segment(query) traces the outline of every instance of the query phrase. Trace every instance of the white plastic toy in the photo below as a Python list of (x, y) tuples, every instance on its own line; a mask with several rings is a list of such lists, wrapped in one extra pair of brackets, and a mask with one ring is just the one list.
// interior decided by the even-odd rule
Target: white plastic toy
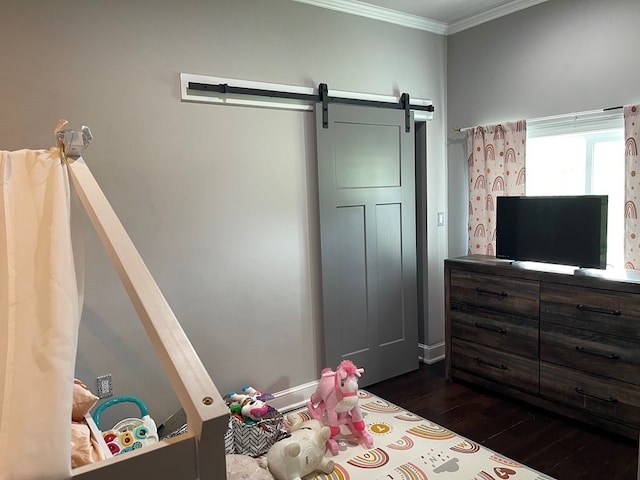
[(334, 469), (334, 461), (324, 457), (327, 441), (330, 437), (331, 431), (329, 427), (323, 425), (320, 421), (312, 419), (295, 424), (291, 426), (291, 436), (278, 441), (270, 448), (265, 457), (261, 457), (261, 465), (269, 470), (276, 480), (299, 480), (317, 469), (326, 474), (332, 473)]
[(147, 409), (144, 403), (138, 398), (131, 396), (116, 397), (100, 405), (93, 414), (93, 418), (98, 428), (102, 430), (99, 419), (101, 413), (107, 408), (115, 404), (127, 402), (136, 404), (140, 410), (141, 414), (141, 418), (128, 418), (120, 421), (114, 427), (107, 431), (102, 432), (103, 437), (109, 449), (114, 456), (148, 445), (158, 442), (157, 428), (154, 420), (150, 417)]

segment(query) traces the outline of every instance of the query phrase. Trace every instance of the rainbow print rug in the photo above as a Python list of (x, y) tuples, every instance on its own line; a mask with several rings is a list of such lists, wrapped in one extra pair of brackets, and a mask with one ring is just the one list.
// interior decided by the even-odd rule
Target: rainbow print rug
[[(317, 473), (306, 476), (304, 480), (490, 480), (554, 480), (548, 476), (518, 463), (438, 425), (386, 401), (364, 390), (358, 392), (360, 407), (365, 417), (366, 427), (373, 438), (373, 445), (369, 448), (357, 443), (344, 425), (338, 438), (339, 448), (338, 454), (333, 456), (328, 450), (326, 454), (334, 459), (335, 467), (332, 474)], [(306, 420), (310, 418), (306, 407), (290, 412)]]

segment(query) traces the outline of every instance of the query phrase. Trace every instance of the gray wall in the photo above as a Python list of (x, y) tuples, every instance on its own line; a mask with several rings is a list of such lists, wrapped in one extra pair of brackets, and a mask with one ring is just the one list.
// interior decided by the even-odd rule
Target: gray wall
[[(67, 118), (75, 128), (89, 124), (95, 137), (85, 158), (222, 393), (249, 383), (272, 392), (316, 380), (323, 365), (320, 306), (314, 122), (310, 113), (186, 103), (180, 102), (178, 73), (182, 72), (315, 87), (322, 81), (334, 89), (391, 95), (407, 91), (412, 97), (433, 99), (436, 109), (435, 119), (427, 125), (428, 222), (435, 227), (435, 212), (445, 210), (445, 37), (284, 0), (220, 0), (56, 1), (5, 1), (0, 8), (0, 106), (0, 149), (47, 148), (54, 143), (52, 131), (59, 118)], [(135, 394), (147, 402), (154, 418), (161, 422), (179, 406), (120, 283), (92, 230), (86, 227), (87, 285), (77, 361), (77, 376), (92, 386), (97, 375), (112, 373), (116, 395)], [(442, 259), (446, 256), (446, 229), (427, 227), (429, 303), (420, 341), (435, 344), (443, 339)]]
[(640, 2), (635, 0), (551, 0), (510, 15), (448, 37), (447, 48), (448, 184), (449, 238), (448, 250), (451, 257), (467, 253), (467, 195), (466, 144), (464, 134), (455, 134), (451, 128), (490, 124), (521, 119), (531, 119), (640, 102), (640, 64), (637, 60), (638, 28), (640, 21)]

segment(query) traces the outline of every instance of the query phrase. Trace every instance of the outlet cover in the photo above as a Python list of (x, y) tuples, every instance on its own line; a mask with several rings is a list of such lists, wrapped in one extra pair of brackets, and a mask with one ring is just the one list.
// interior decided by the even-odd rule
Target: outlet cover
[(107, 374), (102, 376), (97, 377), (97, 395), (100, 399), (109, 397), (113, 396), (113, 391), (112, 376), (111, 374)]

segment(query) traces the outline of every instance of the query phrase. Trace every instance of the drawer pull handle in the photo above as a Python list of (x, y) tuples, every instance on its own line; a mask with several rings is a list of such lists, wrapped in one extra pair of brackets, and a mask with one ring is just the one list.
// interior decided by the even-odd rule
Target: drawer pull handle
[(613, 310), (605, 308), (589, 306), (587, 305), (579, 304), (575, 306), (578, 310), (591, 312), (598, 313), (615, 316), (619, 316), (623, 313), (619, 310)]
[(507, 367), (503, 364), (498, 364), (486, 361), (478, 357), (476, 360), (478, 364), (484, 365), (503, 370), (507, 370)]
[(603, 397), (589, 392), (580, 387), (575, 387), (575, 391), (579, 394), (600, 400), (605, 402), (612, 403), (617, 403), (618, 399), (614, 397)]
[(492, 325), (475, 322), (475, 326), (478, 328), (494, 332), (500, 334), (506, 334), (507, 330), (503, 328)]
[(480, 287), (476, 287), (476, 291), (481, 294), (486, 294), (495, 296), (506, 297), (508, 296), (508, 293), (503, 291), (499, 292), (484, 289)]
[(593, 351), (588, 350), (586, 349), (582, 346), (578, 345), (577, 347), (576, 345), (576, 350), (582, 353), (583, 353), (596, 356), (601, 357), (608, 359), (616, 360), (620, 359), (619, 355), (611, 353), (604, 353)]

